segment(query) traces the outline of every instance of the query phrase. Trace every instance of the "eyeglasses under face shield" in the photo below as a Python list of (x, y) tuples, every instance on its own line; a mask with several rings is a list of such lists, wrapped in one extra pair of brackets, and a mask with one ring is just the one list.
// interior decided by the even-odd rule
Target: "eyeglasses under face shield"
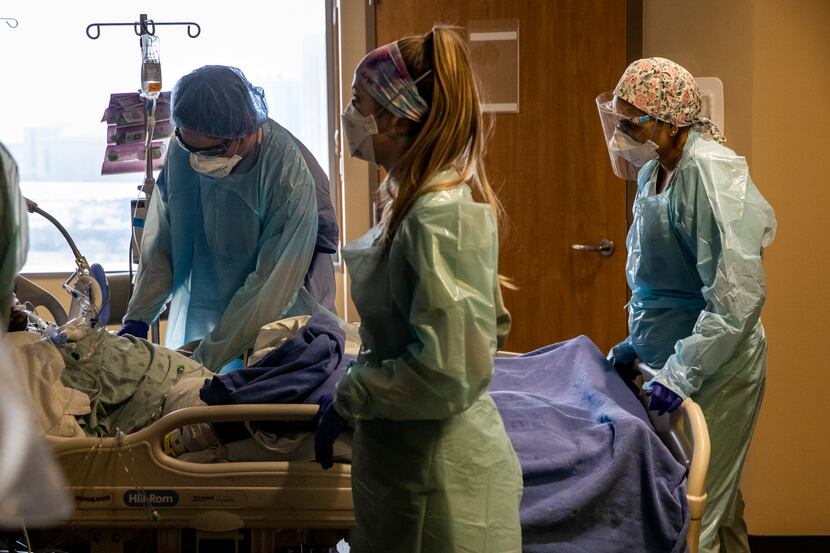
[(641, 166), (634, 164), (621, 154), (621, 149), (627, 147), (622, 143), (631, 144), (644, 143), (652, 139), (656, 130), (655, 119), (648, 115), (636, 115), (629, 113), (622, 113), (615, 108), (613, 92), (609, 91), (597, 96), (596, 102), (611, 163), (614, 174), (620, 178), (627, 180), (636, 180)]
[(207, 147), (199, 148), (188, 145), (183, 139), (180, 128), (176, 126), (174, 133), (177, 143), (184, 149), (190, 153), (205, 157), (219, 157), (225, 154), (233, 140), (227, 140), (220, 144)]

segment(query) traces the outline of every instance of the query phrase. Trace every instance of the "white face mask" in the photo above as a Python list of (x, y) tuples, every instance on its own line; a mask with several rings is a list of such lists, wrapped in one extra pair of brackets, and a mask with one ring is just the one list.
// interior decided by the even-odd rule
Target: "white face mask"
[(341, 114), (341, 127), (343, 131), (345, 142), (351, 156), (370, 162), (375, 162), (372, 136), (379, 133), (376, 121), (373, 115), (364, 116), (357, 110), (353, 104), (349, 103), (344, 113)]
[(650, 140), (644, 143), (640, 143), (619, 129), (615, 129), (612, 137), (608, 145), (609, 150), (613, 153), (619, 154), (633, 165), (637, 167), (641, 167), (647, 162), (651, 160), (655, 160), (659, 158), (657, 150), (658, 146)]
[(206, 157), (191, 153), (190, 158), (191, 167), (198, 172), (214, 178), (220, 179), (229, 175), (233, 169), (243, 158), (237, 154), (230, 157)]
[[(199, 173), (204, 174), (213, 178), (221, 179), (229, 175), (234, 168), (243, 158), (236, 152), (232, 157), (216, 156), (205, 156), (195, 153), (190, 153), (190, 163), (192, 168)], [(236, 147), (237, 152), (241, 144), (241, 138)]]

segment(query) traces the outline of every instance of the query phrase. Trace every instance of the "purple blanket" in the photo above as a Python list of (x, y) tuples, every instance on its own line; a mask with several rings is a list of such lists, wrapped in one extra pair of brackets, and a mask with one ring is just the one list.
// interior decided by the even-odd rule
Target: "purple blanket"
[[(681, 553), (684, 549), (689, 516), (685, 493), (685, 469), (672, 456), (653, 431), (644, 409), (589, 338), (579, 337), (516, 358), (496, 358), (494, 379), (490, 387), (523, 468), (524, 492), (521, 507), (524, 553), (593, 553), (640, 552)], [(259, 366), (216, 377), (202, 389), (202, 396), (209, 403), (316, 402), (322, 393), (333, 394), (336, 383), (345, 372), (350, 358), (342, 355), (342, 333), (328, 320), (317, 318), (294, 339), (261, 362)], [(273, 430), (283, 428), (286, 423), (275, 423)]]
[(497, 359), (494, 379), (490, 388), (522, 466), (525, 487), (521, 507), (524, 553), (684, 552), (689, 519), (685, 490), (685, 468), (676, 461), (651, 428), (645, 410), (592, 342), (587, 337), (580, 337), (518, 357)]

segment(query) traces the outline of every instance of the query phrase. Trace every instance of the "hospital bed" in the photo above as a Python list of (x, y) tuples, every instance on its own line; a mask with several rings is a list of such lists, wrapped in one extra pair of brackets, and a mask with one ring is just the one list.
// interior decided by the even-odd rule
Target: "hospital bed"
[[(648, 409), (649, 397), (641, 392), (638, 397), (646, 410), (654, 431), (676, 460), (686, 468), (686, 498), (688, 502), (690, 523), (687, 534), (688, 553), (698, 553), (702, 518), (707, 505), (706, 480), (711, 450), (708, 428), (701, 407), (690, 398), (686, 398), (675, 413), (660, 416), (654, 411)], [(636, 359), (635, 366), (639, 373), (635, 383), (639, 389), (656, 375), (656, 370)], [(521, 354), (510, 352), (499, 352), (496, 357), (515, 357)]]
[[(314, 462), (260, 461), (197, 463), (171, 457), (163, 449), (164, 438), (174, 430), (201, 423), (272, 421), (310, 421), (318, 410), (316, 405), (238, 405), (183, 408), (168, 414), (138, 432), (109, 438), (50, 438), (50, 444), (72, 490), (77, 510), (60, 531), (87, 541), (93, 553), (129, 551), (125, 545), (130, 535), (142, 532), (155, 542), (147, 549), (162, 553), (186, 550), (200, 551), (203, 543), (222, 543), (222, 551), (272, 552), (278, 546), (315, 542), (325, 547), (333, 547), (355, 524), (351, 497), (350, 464), (339, 463), (325, 472)], [(659, 417), (648, 411), (655, 433), (687, 471), (686, 491), (691, 521), (687, 537), (690, 552), (697, 553), (701, 520), (706, 504), (705, 481), (709, 458), (709, 439), (705, 421), (699, 406), (687, 398), (675, 414)], [(642, 363), (638, 366), (646, 382), (655, 372)], [(505, 358), (518, 354), (500, 353)]]
[[(92, 553), (123, 551), (119, 546), (131, 529), (155, 530), (153, 549), (163, 553), (183, 550), (184, 529), (191, 529), (189, 539), (198, 545), (207, 541), (224, 540), (236, 547), (247, 541), (244, 551), (272, 553), (280, 538), (280, 531), (293, 533), (298, 543), (313, 541), (332, 548), (355, 524), (351, 500), (350, 465), (338, 463), (326, 472), (313, 462), (242, 462), (207, 464), (187, 462), (166, 455), (161, 445), (170, 431), (192, 424), (237, 421), (306, 421), (312, 419), (318, 407), (312, 405), (246, 405), (238, 406), (190, 407), (170, 413), (138, 432), (113, 438), (51, 439), (51, 445), (73, 491), (77, 510), (65, 528), (88, 533)], [(691, 520), (687, 541), (691, 553), (697, 552), (701, 519), (706, 503), (705, 481), (709, 454), (709, 442), (705, 421), (698, 405), (688, 398), (673, 416), (651, 417), (657, 433), (678, 461), (687, 467), (687, 495)], [(646, 379), (651, 376), (649, 367), (641, 366)]]
[[(317, 410), (315, 405), (243, 405), (185, 408), (169, 414), (138, 432), (112, 438), (52, 439), (51, 445), (73, 491), (77, 510), (68, 525), (76, 529), (93, 529), (110, 542), (105, 549), (91, 541), (91, 551), (114, 551), (112, 540), (119, 541), (117, 529), (156, 529), (157, 542), (153, 549), (161, 553), (182, 551), (182, 529), (197, 530), (197, 542), (232, 537), (231, 542), (250, 541), (246, 550), (265, 553), (274, 551), (277, 529), (296, 531), (298, 542), (331, 539), (331, 548), (355, 525), (351, 499), (350, 464), (337, 464), (326, 472), (313, 462), (242, 462), (205, 464), (182, 461), (169, 456), (162, 449), (163, 438), (171, 431), (191, 424), (239, 421), (299, 421), (312, 419)], [(320, 529), (343, 530), (339, 532), (319, 532)]]

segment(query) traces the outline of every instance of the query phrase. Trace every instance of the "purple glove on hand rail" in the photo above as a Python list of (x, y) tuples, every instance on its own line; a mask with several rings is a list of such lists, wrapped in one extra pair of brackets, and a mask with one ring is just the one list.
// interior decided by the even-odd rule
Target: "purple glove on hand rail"
[(658, 383), (653, 383), (651, 389), (651, 400), (649, 405), (649, 409), (657, 411), (659, 416), (665, 413), (670, 413), (676, 410), (681, 404), (684, 399), (668, 388)]

